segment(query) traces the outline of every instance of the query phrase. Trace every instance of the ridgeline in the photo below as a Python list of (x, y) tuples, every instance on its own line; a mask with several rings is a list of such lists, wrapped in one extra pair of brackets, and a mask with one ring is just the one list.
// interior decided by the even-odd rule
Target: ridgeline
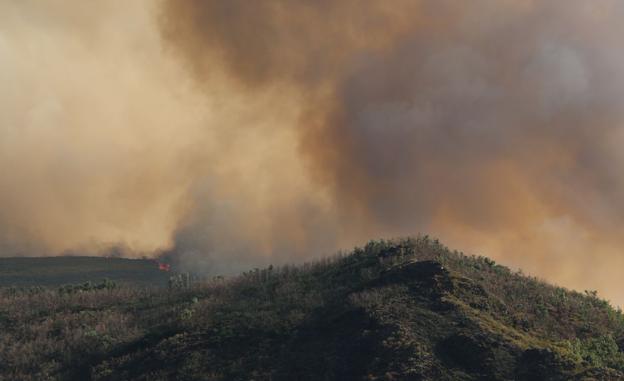
[(54, 288), (32, 289), (0, 288), (0, 380), (425, 380), (624, 380), (624, 316), (595, 294), (570, 291), (512, 271), (484, 257), (467, 257), (425, 237), (393, 241), (373, 241), (349, 254), (302, 265), (262, 268), (233, 277), (164, 288), (150, 288), (122, 285), (64, 291)]

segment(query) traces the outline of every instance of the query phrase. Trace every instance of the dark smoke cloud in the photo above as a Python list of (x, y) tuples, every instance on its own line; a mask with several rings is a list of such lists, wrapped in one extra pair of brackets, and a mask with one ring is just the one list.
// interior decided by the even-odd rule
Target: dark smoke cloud
[(599, 287), (613, 295), (614, 281), (600, 281), (595, 274), (613, 275), (606, 264), (621, 263), (624, 180), (618, 170), (624, 162), (620, 147), (623, 142), (624, 51), (619, 45), (624, 5), (616, 1), (428, 1), (274, 1), (258, 2), (236, 1), (166, 1), (161, 15), (163, 33), (171, 49), (181, 56), (200, 83), (210, 83), (211, 72), (225, 73), (240, 90), (260, 96), (269, 88), (285, 91), (284, 98), (277, 98), (266, 113), (282, 107), (279, 100), (299, 95), (302, 111), (296, 125), (301, 155), (315, 184), (330, 191), (336, 217), (346, 236), (362, 238), (369, 234), (407, 235), (419, 230), (432, 231), (455, 243), (471, 247), (566, 284), (581, 287)]
[(400, 0), (391, 5), (373, 1), (346, 0), (337, 2), (329, 0), (311, 1), (273, 1), (251, 2), (241, 0), (227, 1), (210, 1), (192, 0), (183, 2), (165, 1), (161, 15), (163, 34), (172, 44), (172, 48), (177, 52), (192, 56), (187, 62), (197, 77), (205, 80), (213, 74), (217, 60), (227, 66), (227, 71), (249, 87), (284, 85), (294, 82), (314, 87), (340, 76), (345, 65), (352, 59), (352, 55), (363, 49), (385, 47), (393, 43), (395, 38), (411, 28), (413, 21), (420, 4), (415, 2)]

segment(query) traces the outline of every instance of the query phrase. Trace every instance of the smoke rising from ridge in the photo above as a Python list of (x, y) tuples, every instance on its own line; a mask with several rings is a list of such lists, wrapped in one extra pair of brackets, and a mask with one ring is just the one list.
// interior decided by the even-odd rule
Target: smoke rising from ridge
[(444, 0), (398, 1), (183, 1), (101, 3), (20, 1), (0, 4), (0, 210), (0, 255), (51, 255), (68, 251), (97, 253), (117, 244), (130, 255), (172, 251), (188, 264), (218, 273), (271, 262), (296, 261), (333, 252), (370, 239), (429, 232), (454, 247), (492, 256), (508, 264), (570, 287), (595, 289), (621, 304), (617, 270), (623, 263), (624, 176), (619, 171), (624, 163), (624, 50), (618, 45), (623, 32), (624, 5), (616, 0), (582, 1), (479, 0), (470, 2)]
[(294, 129), (298, 130), (300, 151), (314, 181), (329, 192), (343, 236), (407, 235), (417, 231), (431, 231), (454, 243), (488, 253), (510, 263), (576, 286), (610, 288), (609, 282), (600, 283), (595, 274), (613, 275), (612, 263), (621, 264), (623, 201), (624, 182), (617, 169), (623, 164), (620, 146), (623, 141), (624, 50), (618, 47), (624, 5), (614, 1), (481, 1), (461, 3), (453, 1), (399, 1), (387, 3), (371, 1), (275, 1), (268, 2), (216, 1), (165, 2), (163, 33), (175, 52), (181, 54), (200, 84), (210, 82), (211, 68), (219, 67), (245, 92), (261, 95), (275, 86), (302, 97), (302, 114)]

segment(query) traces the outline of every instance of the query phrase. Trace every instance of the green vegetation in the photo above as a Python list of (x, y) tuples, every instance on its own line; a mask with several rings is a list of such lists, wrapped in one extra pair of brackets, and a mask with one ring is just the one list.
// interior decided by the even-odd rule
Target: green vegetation
[(624, 335), (623, 314), (591, 292), (580, 293), (553, 286), (515, 272), (482, 257), (467, 257), (425, 237), (395, 241), (374, 241), (348, 254), (299, 266), (287, 266), (253, 270), (236, 277), (202, 282), (174, 279), (169, 288), (150, 289), (126, 286), (77, 288), (74, 292), (62, 292), (58, 289), (39, 289), (28, 292), (0, 292), (0, 380), (172, 380), (581, 380), (624, 380), (624, 355), (621, 348)]

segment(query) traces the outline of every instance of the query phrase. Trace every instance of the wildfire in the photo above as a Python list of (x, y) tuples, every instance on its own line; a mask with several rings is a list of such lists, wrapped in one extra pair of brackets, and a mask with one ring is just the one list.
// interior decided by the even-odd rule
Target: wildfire
[(159, 270), (164, 271), (170, 271), (170, 264), (162, 263), (159, 262), (158, 265)]

